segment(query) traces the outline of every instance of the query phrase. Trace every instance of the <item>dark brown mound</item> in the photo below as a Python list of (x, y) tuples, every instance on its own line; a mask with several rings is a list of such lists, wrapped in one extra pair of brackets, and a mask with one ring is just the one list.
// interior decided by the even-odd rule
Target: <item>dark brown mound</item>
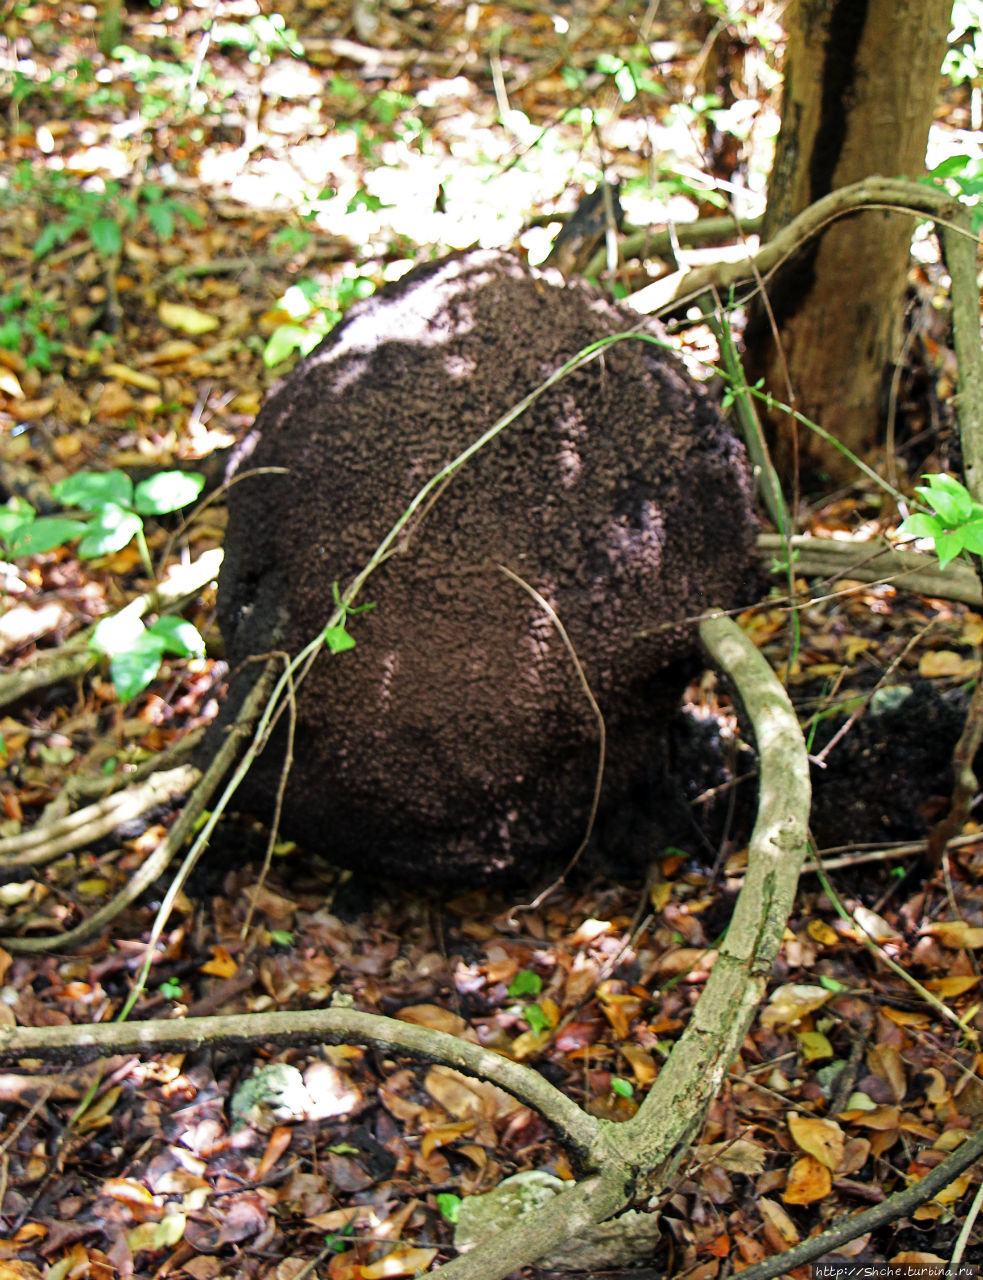
[[(731, 606), (752, 559), (752, 517), (744, 452), (676, 359), (651, 343), (628, 339), (559, 383), (454, 477), (364, 592), (377, 607), (351, 620), (354, 651), (320, 657), (300, 693), (295, 760), (286, 794), (284, 830), (337, 863), (398, 876), (460, 881), (508, 872), (533, 876), (579, 843), (587, 821), (598, 758), (598, 725), (557, 630), (540, 605), (497, 566), (506, 565), (549, 600), (569, 634), (607, 722), (604, 806), (617, 809), (662, 769), (664, 729), (695, 656), (694, 618), (709, 606)], [(276, 646), (296, 652), (323, 626), (332, 609), (332, 582), (349, 582), (425, 482), (579, 349), (638, 322), (585, 287), (566, 287), (503, 253), (473, 251), (420, 268), (360, 305), (284, 382), (261, 412), (238, 466), (287, 466), (290, 475), (248, 478), (233, 486), (218, 615), (232, 665), (269, 648), (281, 610), (284, 630)], [(239, 800), (260, 816), (270, 815), (282, 752), (273, 745), (247, 780)], [(236, 681), (225, 717), (241, 702), (243, 681)]]

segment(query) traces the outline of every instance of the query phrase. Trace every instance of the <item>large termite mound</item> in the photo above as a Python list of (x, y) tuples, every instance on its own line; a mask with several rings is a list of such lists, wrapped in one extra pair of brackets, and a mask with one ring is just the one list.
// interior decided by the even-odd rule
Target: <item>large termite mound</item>
[[(532, 876), (577, 846), (588, 822), (602, 743), (598, 718), (555, 620), (531, 592), (540, 593), (560, 620), (605, 722), (602, 828), (614, 845), (639, 829), (625, 815), (660, 794), (665, 729), (696, 656), (694, 620), (709, 606), (732, 606), (752, 562), (752, 516), (745, 456), (707, 396), (659, 344), (635, 338), (615, 342), (548, 391), (458, 471), (416, 517), (362, 593), (375, 607), (348, 620), (356, 648), (319, 658), (298, 693), (294, 757), (283, 808), (283, 830), (336, 863), (404, 877), (463, 881), (508, 872)], [(295, 653), (323, 627), (332, 609), (332, 583), (349, 583), (423, 485), (574, 354), (639, 322), (589, 289), (532, 270), (506, 253), (471, 251), (419, 268), (356, 307), (268, 400), (238, 457), (219, 596), (219, 616), (231, 666), (276, 647)], [(238, 804), (263, 817), (271, 815), (283, 757), (282, 731), (244, 783)], [(228, 723), (256, 666), (234, 679), (223, 720)], [(262, 467), (284, 467), (287, 474), (244, 475)], [(658, 815), (650, 813), (649, 837), (660, 838)]]

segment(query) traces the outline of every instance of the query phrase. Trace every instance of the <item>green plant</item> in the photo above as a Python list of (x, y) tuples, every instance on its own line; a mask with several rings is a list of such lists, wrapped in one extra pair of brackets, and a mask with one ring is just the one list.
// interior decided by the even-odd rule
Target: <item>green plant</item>
[(898, 528), (899, 535), (911, 538), (932, 538), (941, 569), (962, 553), (983, 554), (983, 506), (974, 500), (967, 489), (955, 478), (946, 474), (923, 475), (926, 485), (916, 487), (916, 491), (934, 513), (918, 512), (909, 515)]
[(13, 206), (26, 203), (37, 203), (43, 211), (45, 224), (35, 243), (34, 258), (42, 258), (54, 248), (84, 234), (102, 258), (112, 257), (122, 249), (124, 228), (144, 215), (158, 238), (170, 239), (179, 216), (192, 226), (201, 226), (202, 218), (193, 208), (172, 198), (165, 189), (152, 183), (143, 183), (131, 197), (116, 181), (81, 186), (73, 176), (57, 171), (39, 171), (27, 160), (18, 165), (5, 191), (4, 202)]
[(965, 154), (948, 156), (929, 172), (927, 179), (930, 183), (944, 186), (953, 191), (965, 203), (973, 206), (970, 218), (972, 231), (978, 235), (983, 225), (983, 205), (978, 202), (983, 193), (983, 159)]
[(63, 344), (51, 336), (51, 331), (63, 331), (67, 324), (66, 317), (58, 311), (58, 303), (52, 300), (25, 295), (22, 285), (17, 284), (7, 293), (0, 296), (0, 349), (22, 352), (27, 366), (50, 371), (53, 356), (61, 352)]
[(435, 1198), (438, 1210), (446, 1221), (455, 1224), (459, 1221), (462, 1198), (454, 1194), (445, 1192), (437, 1194)]
[(177, 52), (169, 59), (156, 58), (126, 45), (118, 45), (113, 51), (121, 76), (131, 81), (139, 96), (141, 116), (148, 122), (164, 116), (182, 115), (193, 109), (195, 114), (220, 109), (222, 100), (232, 96), (236, 89), (231, 83), (217, 76), (206, 61), (200, 67), (181, 59)]
[(183, 992), (182, 984), (177, 980), (172, 978), (167, 978), (160, 983), (159, 990), (160, 994), (167, 1000), (175, 1001), (181, 999)]
[(287, 27), (284, 17), (278, 13), (267, 15), (259, 14), (251, 17), (245, 22), (215, 22), (211, 30), (212, 39), (218, 46), (233, 47), (247, 53), (250, 61), (259, 62), (274, 54), (288, 53), (296, 57), (304, 57), (304, 48), (295, 29)]
[(307, 277), (290, 286), (276, 306), (290, 317), (289, 321), (276, 327), (268, 340), (263, 353), (264, 362), (269, 368), (277, 365), (297, 351), (302, 355), (308, 354), (334, 326), (353, 303), (372, 294), (376, 288), (374, 282), (368, 277), (358, 275), (344, 277), (331, 286), (325, 286)]
[[(40, 517), (26, 501), (15, 498), (0, 510), (0, 542), (11, 557), (40, 554), (78, 540), (80, 558), (90, 559), (118, 552), (135, 539), (141, 560), (152, 578), (154, 574), (144, 531), (143, 516), (171, 513), (188, 505), (199, 495), (205, 478), (181, 472), (162, 472), (141, 482), (134, 488), (131, 478), (119, 470), (102, 473), (80, 472), (53, 486), (53, 495), (66, 506), (83, 514)], [(129, 702), (155, 678), (166, 653), (185, 658), (203, 655), (205, 645), (195, 626), (179, 617), (160, 616), (147, 627), (139, 614), (129, 606), (99, 622), (93, 631), (89, 647), (109, 659), (111, 676), (121, 701)]]
[(665, 97), (667, 92), (661, 81), (654, 79), (651, 55), (645, 46), (640, 46), (625, 59), (611, 53), (601, 53), (594, 62), (596, 71), (611, 78), (623, 101), (630, 104), (640, 93), (655, 97)]
[(983, 66), (983, 0), (955, 0), (952, 10), (948, 52), (943, 63), (942, 72), (955, 85), (966, 82), (971, 83), (978, 80)]
[[(532, 970), (521, 970), (514, 976), (507, 989), (509, 996), (514, 998), (529, 995), (538, 995), (542, 989), (542, 978)], [(534, 1034), (541, 1034), (548, 1030), (551, 1024), (549, 1018), (539, 1004), (525, 1004), (518, 1009)]]

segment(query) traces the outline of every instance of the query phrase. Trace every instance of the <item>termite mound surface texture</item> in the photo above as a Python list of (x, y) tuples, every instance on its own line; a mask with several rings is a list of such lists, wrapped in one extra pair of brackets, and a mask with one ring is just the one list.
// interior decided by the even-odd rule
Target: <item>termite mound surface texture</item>
[[(359, 599), (375, 607), (348, 620), (355, 649), (319, 657), (297, 693), (294, 757), (284, 796), (282, 831), (334, 863), (399, 878), (462, 883), (510, 875), (534, 879), (578, 846), (588, 822), (599, 759), (599, 723), (554, 621), (528, 590), (501, 571), (504, 565), (548, 601), (565, 629), (605, 720), (606, 742), (599, 834), (613, 856), (653, 853), (685, 816), (664, 785), (667, 725), (698, 662), (695, 620), (708, 607), (731, 607), (754, 574), (752, 513), (746, 457), (711, 401), (664, 347), (634, 338), (617, 342), (552, 388), (472, 459), (425, 505)], [(639, 324), (637, 318), (584, 286), (568, 285), (504, 252), (467, 251), (417, 269), (363, 302), (276, 388), (238, 454), (219, 595), (219, 620), (231, 669), (270, 648), (296, 653), (323, 628), (333, 608), (332, 584), (347, 585), (427, 481), (580, 349)], [(236, 807), (270, 819), (284, 755), (286, 717), (239, 792)], [(233, 679), (219, 729), (229, 724), (258, 668), (253, 664)], [(262, 467), (285, 467), (288, 474), (244, 474)]]

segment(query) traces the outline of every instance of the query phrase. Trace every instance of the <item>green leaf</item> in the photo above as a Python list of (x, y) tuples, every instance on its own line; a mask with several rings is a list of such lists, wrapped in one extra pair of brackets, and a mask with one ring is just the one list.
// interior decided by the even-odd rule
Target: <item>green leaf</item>
[(532, 970), (521, 970), (514, 977), (508, 987), (508, 993), (510, 997), (516, 998), (528, 995), (538, 995), (542, 989), (542, 978)]
[(15, 496), (10, 498), (6, 505), (0, 508), (0, 541), (7, 541), (8, 537), (14, 530), (34, 521), (36, 517), (35, 509), (23, 498)]
[(169, 204), (156, 202), (148, 205), (147, 212), (148, 219), (157, 236), (163, 240), (168, 240), (172, 237), (174, 230), (174, 214)]
[(325, 628), (323, 633), (325, 642), (332, 653), (338, 653), (349, 650), (355, 647), (356, 642), (343, 626), (330, 626)]
[(958, 529), (953, 531), (954, 535), (960, 539), (964, 550), (977, 554), (983, 554), (983, 520), (977, 519), (961, 525)]
[(898, 535), (909, 538), (928, 538), (935, 539), (944, 532), (944, 526), (939, 518), (922, 513), (914, 513), (906, 518), (898, 528)]
[(44, 553), (82, 536), (90, 526), (84, 522), (62, 517), (43, 517), (23, 524), (8, 537), (4, 539), (10, 547), (10, 553), (14, 556), (21, 556)]
[(63, 224), (55, 223), (50, 223), (43, 228), (36, 241), (33, 252), (36, 259), (44, 256), (59, 243), (63, 237)]
[(205, 644), (200, 634), (193, 624), (180, 617), (165, 616), (157, 619), (147, 630), (149, 634), (159, 639), (165, 652), (184, 657), (204, 656)]
[(944, 569), (951, 561), (959, 556), (963, 550), (963, 543), (959, 531), (941, 533), (935, 539), (935, 551), (939, 561), (940, 568)]
[(100, 621), (94, 628), (89, 647), (104, 655), (111, 657), (116, 654), (130, 651), (138, 644), (146, 629), (141, 619), (134, 610), (127, 608)]
[(916, 491), (942, 518), (947, 525), (954, 526), (964, 522), (972, 514), (973, 500), (967, 489), (954, 477), (944, 474), (935, 474), (922, 477), (927, 481), (927, 485), (916, 487)]
[(263, 352), (263, 362), (268, 367), (272, 367), (286, 359), (296, 350), (303, 350), (310, 331), (298, 325), (287, 324), (278, 326), (271, 335)]
[(115, 553), (125, 547), (142, 528), (142, 518), (131, 510), (113, 503), (106, 503), (97, 512), (79, 546), (79, 554), (84, 560)]
[(179, 471), (166, 471), (146, 479), (138, 484), (135, 491), (133, 503), (135, 510), (143, 514), (164, 514), (178, 510), (189, 505), (198, 498), (205, 483), (204, 475)]
[(158, 638), (145, 631), (143, 636), (133, 648), (115, 654), (110, 660), (110, 673), (120, 701), (126, 704), (146, 688), (159, 672), (163, 650)]
[(89, 238), (97, 252), (104, 257), (111, 257), (120, 252), (122, 248), (122, 234), (119, 226), (115, 219), (110, 217), (102, 217), (95, 220), (89, 228)]
[(819, 985), (828, 990), (836, 994), (846, 992), (849, 988), (834, 978), (823, 975), (818, 978)]
[(637, 95), (637, 87), (634, 75), (628, 66), (624, 64), (614, 75), (614, 82), (625, 104), (632, 102)]
[(612, 1077), (611, 1082), (611, 1089), (613, 1093), (625, 1098), (633, 1098), (634, 1090), (630, 1082), (622, 1078), (616, 1077)]
[(270, 930), (270, 938), (273, 943), (280, 946), (289, 947), (294, 945), (294, 936), (293, 932), (284, 930)]
[(443, 1192), (437, 1194), (435, 1198), (438, 1210), (446, 1221), (455, 1225), (458, 1221), (462, 1202), (462, 1198), (452, 1193)]
[(88, 511), (95, 511), (107, 503), (114, 503), (121, 506), (132, 507), (133, 487), (129, 476), (118, 469), (105, 472), (81, 471), (54, 485), (52, 491), (57, 500), (67, 507), (75, 507)]
[(538, 1004), (531, 1004), (523, 1007), (523, 1016), (535, 1034), (541, 1034), (549, 1030), (550, 1024), (548, 1017)]

